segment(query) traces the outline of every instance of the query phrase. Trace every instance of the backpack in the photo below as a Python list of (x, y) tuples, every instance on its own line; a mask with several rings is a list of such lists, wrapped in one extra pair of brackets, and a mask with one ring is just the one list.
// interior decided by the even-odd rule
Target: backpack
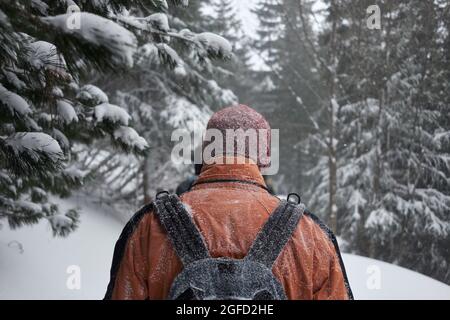
[(291, 236), (304, 212), (304, 207), (298, 196), (298, 203), (294, 203), (288, 200), (281, 200), (279, 205), (269, 218), (257, 235), (246, 257), (242, 259), (216, 258), (211, 257), (201, 234), (190, 215), (178, 197), (165, 191), (158, 194), (154, 203), (155, 213), (159, 219), (183, 264), (184, 268), (172, 284), (169, 294), (169, 299), (176, 300), (286, 300), (287, 298), (282, 286), (272, 273), (272, 266)]

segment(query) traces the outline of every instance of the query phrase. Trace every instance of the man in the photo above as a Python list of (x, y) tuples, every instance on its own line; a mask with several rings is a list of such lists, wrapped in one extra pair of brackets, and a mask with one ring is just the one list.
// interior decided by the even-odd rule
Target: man
[[(239, 152), (235, 149), (232, 153), (215, 154), (213, 162), (204, 163), (200, 174), (190, 190), (180, 197), (201, 234), (212, 258), (223, 257), (241, 259), (246, 256), (258, 233), (280, 202), (278, 198), (268, 192), (260, 169), (268, 164), (258, 153), (256, 159), (247, 152)], [(106, 299), (166, 299), (176, 276), (183, 270), (183, 265), (152, 207), (148, 205), (135, 215), (125, 228), (116, 246)], [(273, 265), (273, 274), (282, 286), (288, 299), (353, 299), (335, 238), (325, 225), (312, 214), (305, 210), (303, 216), (294, 228), (292, 235)], [(239, 129), (270, 130), (270, 126), (263, 116), (247, 106), (240, 105), (223, 109), (214, 114), (208, 123), (207, 130), (215, 129), (227, 135), (228, 129)]]

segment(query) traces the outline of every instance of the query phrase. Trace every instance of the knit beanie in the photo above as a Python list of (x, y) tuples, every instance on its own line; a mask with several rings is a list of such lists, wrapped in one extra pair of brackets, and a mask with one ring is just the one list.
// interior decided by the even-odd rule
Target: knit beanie
[(212, 115), (207, 125), (207, 130), (203, 144), (203, 155), (205, 158), (205, 148), (212, 142), (207, 138), (209, 134), (215, 135), (219, 130), (222, 135), (223, 149), (218, 151), (222, 154), (215, 154), (211, 152), (211, 157), (220, 156), (243, 156), (256, 162), (260, 168), (270, 166), (270, 148), (271, 140), (270, 125), (264, 117), (253, 109), (245, 105), (237, 105), (221, 109)]

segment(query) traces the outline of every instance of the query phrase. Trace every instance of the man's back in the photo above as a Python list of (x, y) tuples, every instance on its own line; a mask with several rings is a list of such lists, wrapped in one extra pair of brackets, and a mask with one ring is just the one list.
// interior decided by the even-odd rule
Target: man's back
[[(279, 203), (279, 199), (267, 192), (263, 179), (255, 163), (245, 164), (215, 164), (205, 166), (192, 190), (182, 195), (181, 199), (193, 217), (196, 224), (201, 232), (212, 257), (226, 257), (239, 259), (245, 257), (257, 234)], [(346, 299), (351, 297), (343, 266), (330, 236), (316, 220), (308, 213), (303, 216), (289, 241), (276, 261), (273, 268), (274, 274), (283, 286), (289, 299)], [(116, 299), (166, 299), (172, 283), (183, 267), (158, 219), (150, 210), (143, 213), (132, 227), (128, 239), (121, 239), (127, 242), (122, 253), (116, 252), (120, 257), (109, 287), (109, 297)]]

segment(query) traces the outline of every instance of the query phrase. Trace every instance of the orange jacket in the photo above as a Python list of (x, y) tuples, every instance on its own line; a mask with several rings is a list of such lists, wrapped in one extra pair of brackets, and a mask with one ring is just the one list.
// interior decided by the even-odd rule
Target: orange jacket
[[(191, 190), (180, 197), (183, 202), (192, 213), (194, 220), (202, 234), (212, 257), (244, 258), (258, 233), (280, 201), (265, 190), (265, 182), (256, 164), (246, 164), (217, 164), (204, 166), (199, 178)], [(182, 265), (160, 223), (152, 211), (151, 205), (147, 205), (132, 218), (125, 228), (116, 245), (111, 272), (111, 279), (105, 299), (166, 299), (173, 281), (182, 269)], [(289, 241), (274, 264), (273, 273), (283, 286), (289, 299), (351, 299), (352, 296), (335, 238), (315, 216), (306, 211)], [(235, 182), (222, 180), (240, 180)]]

